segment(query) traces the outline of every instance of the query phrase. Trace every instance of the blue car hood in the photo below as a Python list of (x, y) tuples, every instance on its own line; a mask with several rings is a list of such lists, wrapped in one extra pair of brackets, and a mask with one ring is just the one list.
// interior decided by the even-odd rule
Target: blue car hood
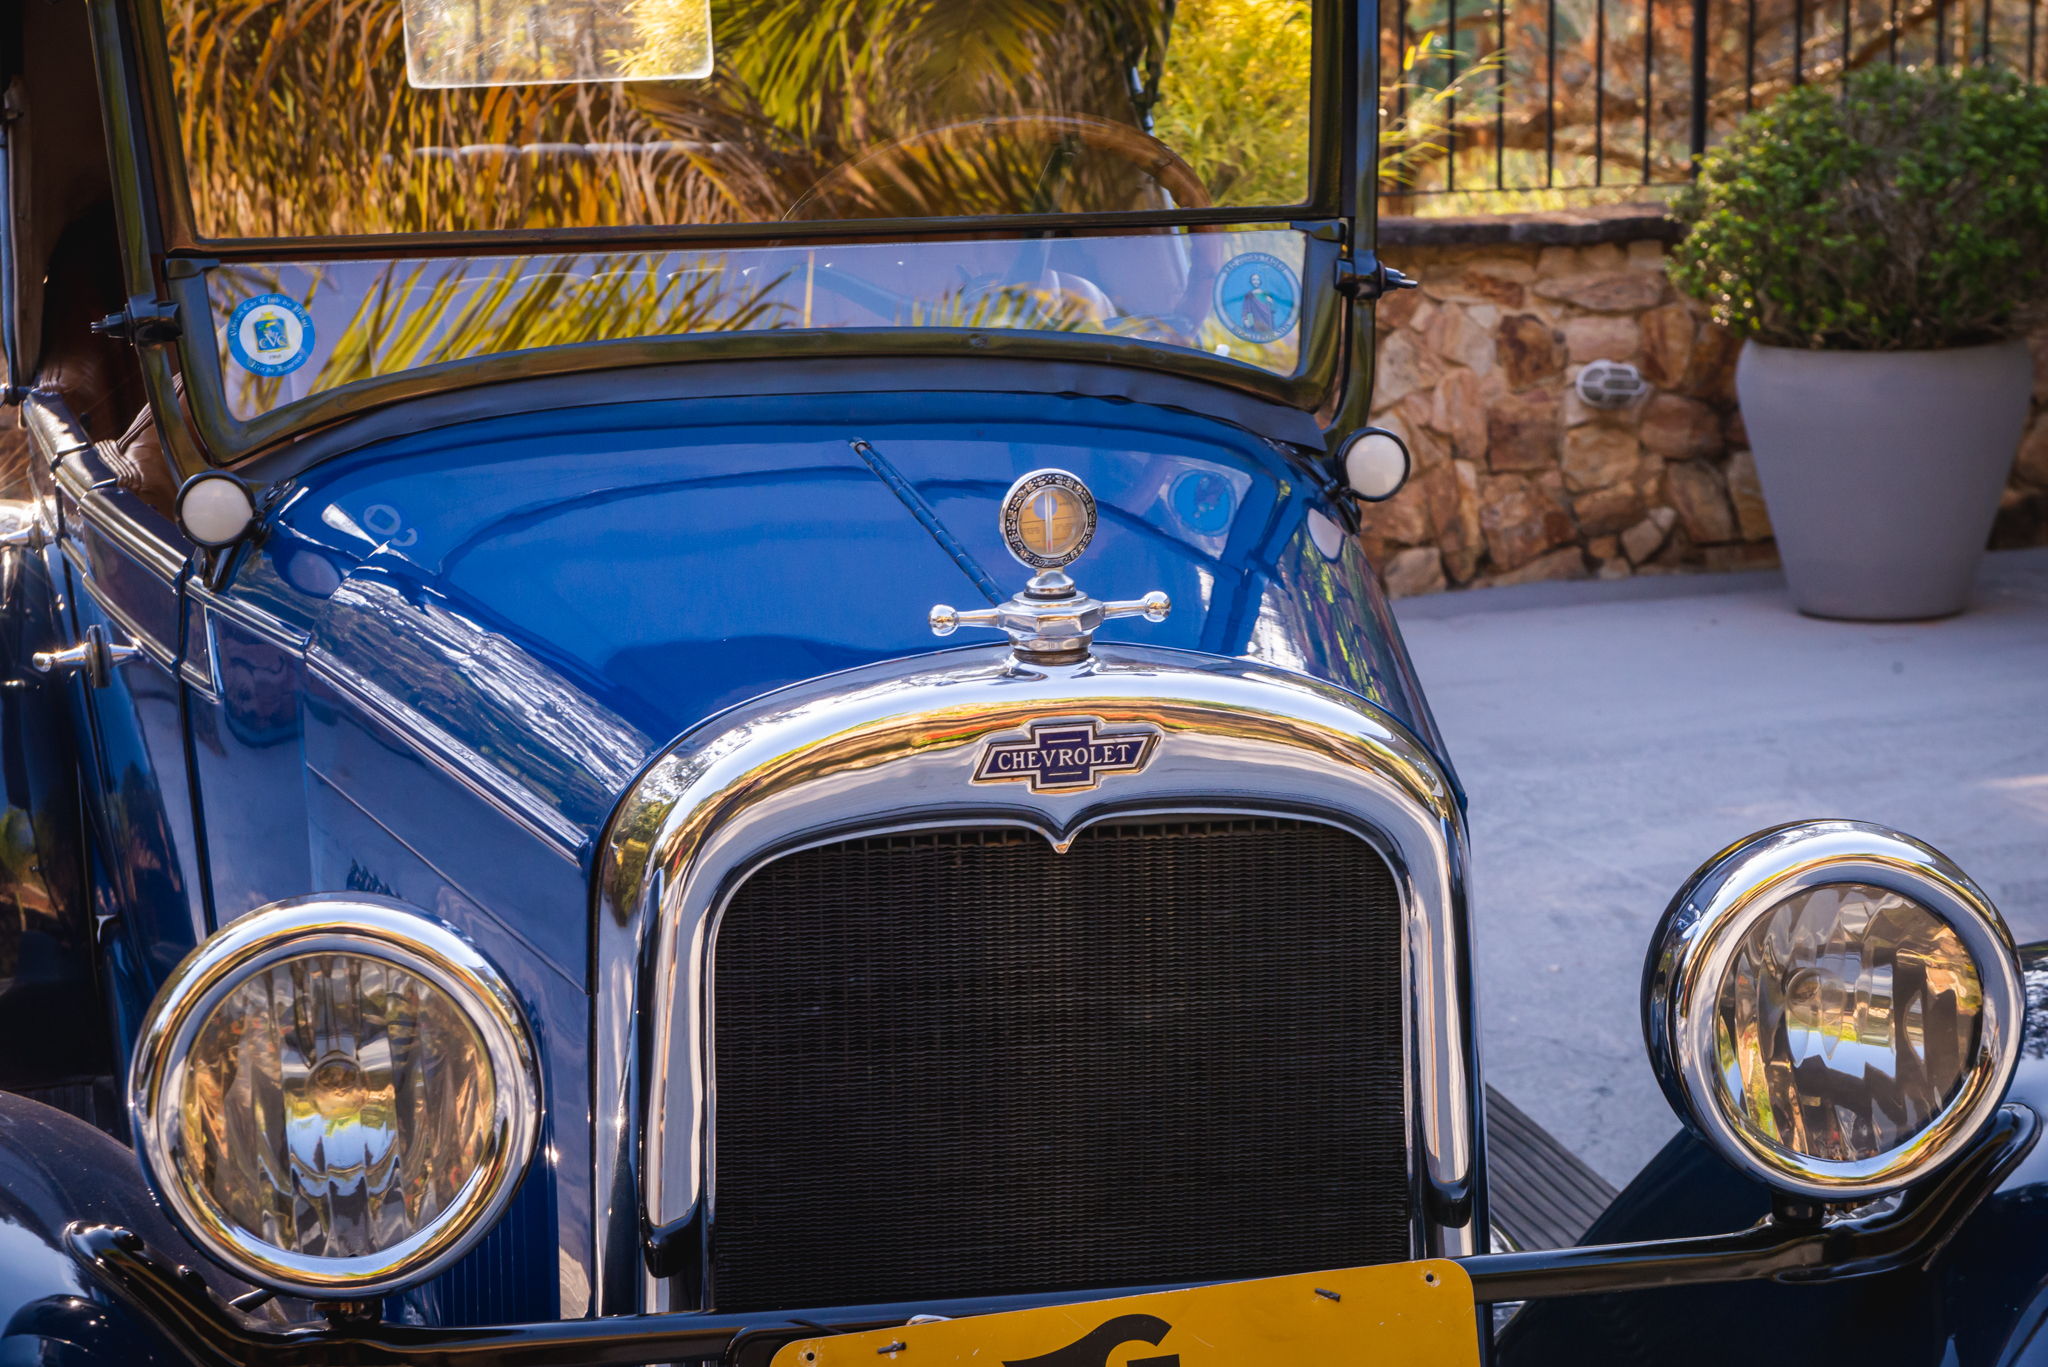
[(1101, 509), (1098, 536), (1070, 573), (1097, 598), (1129, 598), (1162, 588), (1174, 602), (1167, 622), (1115, 621), (1098, 638), (1260, 659), (1356, 690), (1430, 743), (1435, 741), (1370, 568), (1301, 468), (1272, 443), (1217, 420), (1131, 402), (1036, 395), (915, 393), (621, 403), (468, 422), (374, 445), (305, 474), (239, 587), (306, 625), (316, 666), (411, 714), (514, 779), (591, 841), (635, 775), (670, 741), (731, 705), (799, 680), (858, 665), (997, 637), (969, 631), (941, 643), (926, 624), (932, 605), (983, 606), (983, 592), (851, 445), (864, 438), (912, 484), (974, 563), (1007, 595), (1029, 576), (1002, 546), (996, 504), (1017, 475), (1051, 465), (1088, 482)]

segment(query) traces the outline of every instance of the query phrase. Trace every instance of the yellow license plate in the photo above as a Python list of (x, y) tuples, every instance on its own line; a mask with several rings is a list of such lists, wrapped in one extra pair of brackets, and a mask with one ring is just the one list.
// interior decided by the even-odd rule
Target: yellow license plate
[(1467, 1273), (1453, 1261), (1434, 1260), (1257, 1280), (802, 1340), (782, 1347), (772, 1367), (1049, 1367), (1347, 1367), (1476, 1367), (1479, 1361), (1474, 1296)]

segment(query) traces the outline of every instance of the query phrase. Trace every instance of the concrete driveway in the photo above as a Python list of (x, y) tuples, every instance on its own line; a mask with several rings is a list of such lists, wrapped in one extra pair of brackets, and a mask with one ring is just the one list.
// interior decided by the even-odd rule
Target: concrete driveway
[(1638, 978), (1650, 934), (1676, 886), (1710, 855), (1749, 832), (1783, 821), (1832, 815), (1868, 819), (1917, 835), (1955, 859), (1997, 903), (2018, 939), (2048, 939), (2048, 549), (1987, 555), (1971, 612), (1943, 621), (1907, 624), (1828, 623), (1796, 614), (1776, 572), (1480, 590), (1400, 601), (1396, 614), (1468, 793), (1474, 854), (1480, 1028), (1486, 1077), (1617, 1186), (1626, 1182), (1678, 1127), (1645, 1062), (1638, 1016)]

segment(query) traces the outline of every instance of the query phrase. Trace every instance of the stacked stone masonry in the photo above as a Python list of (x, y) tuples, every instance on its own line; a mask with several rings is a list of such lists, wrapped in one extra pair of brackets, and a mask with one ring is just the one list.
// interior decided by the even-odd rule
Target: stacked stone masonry
[[(1379, 303), (1374, 422), (1404, 439), (1415, 462), (1409, 483), (1390, 501), (1362, 506), (1364, 547), (1394, 596), (1548, 580), (1774, 567), (1778, 562), (1769, 517), (1736, 402), (1734, 371), (1740, 343), (1674, 290), (1664, 273), (1665, 242), (1641, 240), (1576, 246), (1519, 245), (1382, 246), (1388, 260), (1422, 282)], [(2048, 334), (2035, 337), (2037, 379), (2032, 418), (1991, 538), (1994, 546), (2048, 543)], [(1646, 393), (1625, 409), (1597, 409), (1579, 400), (1573, 383), (1584, 365), (1599, 359), (1632, 362), (1648, 382)]]

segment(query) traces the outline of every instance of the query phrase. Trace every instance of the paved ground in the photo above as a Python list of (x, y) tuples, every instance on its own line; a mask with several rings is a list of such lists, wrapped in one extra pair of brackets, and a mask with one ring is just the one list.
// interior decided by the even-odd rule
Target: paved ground
[(1488, 1079), (1614, 1183), (1623, 1184), (1678, 1128), (1644, 1061), (1636, 999), (1642, 958), (1655, 923), (1678, 884), (1705, 858), (1742, 835), (1777, 822), (1824, 815), (1871, 819), (1919, 836), (1957, 860), (1997, 903), (2018, 937), (2048, 939), (2048, 549), (1988, 555), (1972, 611), (1947, 621), (1896, 625), (1832, 623), (1798, 616), (1775, 573), (1526, 586), (1404, 600), (1396, 612), (1471, 801), (1482, 1044)]

